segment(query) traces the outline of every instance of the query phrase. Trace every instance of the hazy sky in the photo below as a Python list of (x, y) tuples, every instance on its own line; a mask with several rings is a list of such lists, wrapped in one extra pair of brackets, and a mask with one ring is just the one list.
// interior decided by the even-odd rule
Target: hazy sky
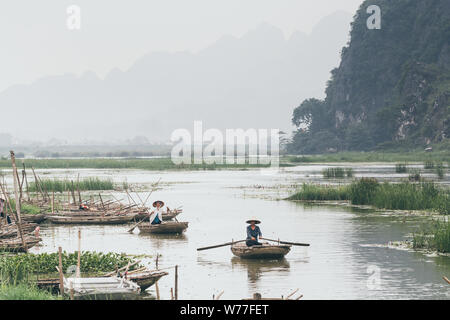
[[(281, 28), (287, 38), (297, 29), (306, 33), (325, 16), (339, 10), (354, 13), (363, 0), (157, 0), (126, 0), (121, 1), (107, 0), (41, 0), (37, 1), (21, 0), (7, 0), (0, 2), (0, 92), (11, 85), (19, 83), (29, 83), (42, 76), (60, 74), (71, 72), (80, 74), (90, 69), (103, 78), (112, 68), (128, 69), (136, 59), (149, 52), (156, 51), (196, 51), (208, 46), (224, 35), (241, 36), (264, 21)], [(66, 26), (67, 17), (66, 8), (71, 5), (78, 5), (81, 10), (81, 30), (71, 31)]]

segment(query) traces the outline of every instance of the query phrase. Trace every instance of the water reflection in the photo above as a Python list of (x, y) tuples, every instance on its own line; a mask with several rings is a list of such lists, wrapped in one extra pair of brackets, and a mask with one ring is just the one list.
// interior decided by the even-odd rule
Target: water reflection
[(280, 260), (246, 259), (242, 259), (238, 257), (233, 257), (231, 260), (232, 268), (233, 270), (237, 269), (239, 271), (247, 271), (247, 276), (250, 284), (256, 284), (260, 280), (262, 276), (271, 276), (271, 273), (288, 275), (290, 271), (290, 265), (286, 258)]

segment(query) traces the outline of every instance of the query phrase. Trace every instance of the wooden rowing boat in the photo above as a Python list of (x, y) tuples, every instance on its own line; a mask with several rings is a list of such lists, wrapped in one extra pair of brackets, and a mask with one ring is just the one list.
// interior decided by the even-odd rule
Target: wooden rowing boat
[[(14, 223), (12, 224), (0, 226), (0, 239), (3, 239), (17, 237), (19, 236), (18, 228), (16, 224)], [(31, 223), (22, 223), (22, 230), (25, 234), (34, 231), (37, 226), (37, 224)]]
[[(156, 270), (145, 270), (140, 272), (128, 274), (127, 276), (128, 280), (135, 282), (141, 289), (141, 291), (145, 290), (153, 285), (162, 277), (168, 275), (168, 272)], [(59, 286), (59, 278), (48, 278), (46, 279), (37, 279), (35, 283), (39, 288), (44, 289), (49, 289), (56, 292)]]
[(149, 271), (138, 272), (140, 273), (135, 273), (127, 275), (127, 278), (132, 281), (138, 284), (143, 292), (144, 289), (145, 290), (153, 285), (162, 277), (168, 275), (168, 272), (153, 270), (155, 271), (147, 270)]
[[(177, 216), (183, 212), (183, 210), (181, 209), (176, 209), (165, 212), (163, 212), (162, 215), (163, 221), (170, 221), (177, 217)], [(149, 221), (149, 214), (146, 212), (138, 212), (140, 213), (136, 214), (135, 219), (138, 221), (144, 220), (145, 221)]]
[[(21, 239), (19, 238), (15, 238), (13, 239), (4, 239), (0, 240), (0, 251), (15, 252), (24, 252), (25, 250)], [(41, 240), (42, 239), (30, 236), (26, 236), (24, 239), (26, 244), (27, 249), (29, 249), (33, 247), (38, 244)]]
[(99, 215), (73, 215), (69, 216), (57, 215), (47, 216), (47, 220), (53, 223), (58, 224), (97, 224), (101, 225), (112, 224), (123, 224), (128, 223), (132, 221), (134, 216), (132, 215), (103, 215), (105, 216)]
[(121, 300), (136, 299), (142, 289), (134, 282), (123, 278), (111, 277), (75, 278), (77, 277), (65, 278), (64, 276), (64, 293), (72, 296), (76, 300)]
[(138, 226), (139, 229), (141, 233), (167, 234), (179, 234), (186, 230), (188, 227), (188, 222), (167, 221), (160, 224), (150, 225), (149, 223), (145, 223)]
[(47, 215), (42, 213), (43, 214), (23, 214), (21, 217), (21, 218), (23, 222), (36, 223), (38, 224), (44, 221), (45, 220)]
[(265, 243), (260, 246), (255, 246), (249, 247), (244, 243), (232, 244), (231, 249), (232, 253), (236, 256), (247, 259), (281, 259), (290, 252), (291, 245), (274, 245)]

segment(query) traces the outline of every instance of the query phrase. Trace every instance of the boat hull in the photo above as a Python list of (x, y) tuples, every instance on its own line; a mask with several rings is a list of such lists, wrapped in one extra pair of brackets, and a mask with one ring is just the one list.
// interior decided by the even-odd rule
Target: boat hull
[[(163, 222), (164, 221), (170, 221), (177, 217), (178, 215), (182, 213), (182, 210), (171, 210), (173, 211), (162, 213)], [(145, 221), (149, 221), (149, 214), (147, 213), (139, 213), (134, 217), (139, 221), (143, 220)]]
[(90, 224), (105, 225), (113, 225), (130, 223), (134, 217), (130, 215), (120, 216), (88, 216), (82, 215), (84, 216), (48, 216), (47, 219), (49, 221), (56, 224), (79, 224), (86, 225)]
[(141, 233), (163, 234), (179, 234), (185, 231), (188, 227), (188, 222), (181, 222), (167, 221), (169, 222), (164, 222), (160, 224), (154, 225), (147, 224), (139, 225), (138, 227)]
[(267, 260), (276, 259), (281, 259), (285, 257), (290, 251), (291, 245), (276, 245), (264, 244), (261, 246), (255, 246), (249, 247), (245, 244), (242, 243), (231, 246), (231, 250), (234, 255), (241, 258), (246, 259), (269, 259)]

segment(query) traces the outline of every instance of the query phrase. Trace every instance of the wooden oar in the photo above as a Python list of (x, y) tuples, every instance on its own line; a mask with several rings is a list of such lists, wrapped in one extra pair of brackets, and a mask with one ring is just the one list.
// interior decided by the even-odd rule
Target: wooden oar
[(259, 239), (275, 242), (279, 242), (280, 244), (284, 244), (298, 246), (310, 246), (310, 244), (302, 243), (298, 243), (282, 241), (276, 240), (266, 238), (262, 238), (262, 237)]
[(450, 284), (450, 280), (446, 277), (444, 275), (443, 279), (449, 284)]
[(202, 251), (217, 248), (232, 245), (238, 243), (244, 242), (247, 240), (240, 240), (238, 241), (230, 242), (222, 244), (207, 247), (199, 248), (198, 247), (197, 251)]

